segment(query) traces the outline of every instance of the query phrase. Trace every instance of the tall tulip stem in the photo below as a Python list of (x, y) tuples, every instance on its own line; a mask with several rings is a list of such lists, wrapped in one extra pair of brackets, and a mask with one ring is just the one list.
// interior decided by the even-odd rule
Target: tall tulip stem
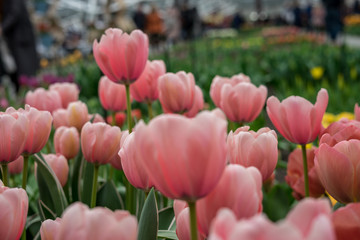
[(130, 84), (125, 84), (126, 92), (127, 111), (127, 121), (129, 133), (133, 132), (132, 131), (132, 121), (131, 110), (130, 93)]
[(91, 208), (94, 208), (96, 205), (96, 201), (97, 187), (97, 183), (99, 168), (100, 166), (97, 164), (95, 164), (94, 167), (93, 182), (92, 189), (91, 204)]
[(308, 197), (309, 197), (309, 182), (308, 171), (307, 160), (306, 145), (304, 144), (305, 145), (301, 145), (302, 151), (303, 160), (304, 176), (305, 193), (305, 196)]
[(24, 158), (23, 170), (22, 181), (22, 188), (26, 191), (27, 180), (28, 172), (28, 165), (29, 155), (25, 153), (23, 156)]
[(2, 166), (2, 174), (3, 182), (4, 186), (8, 187), (9, 186), (8, 177), (8, 167), (6, 162), (5, 164), (0, 165)]
[(148, 107), (148, 115), (150, 121), (153, 117), (152, 102), (150, 101), (147, 103)]
[(196, 208), (196, 201), (188, 201), (189, 208), (190, 212), (190, 222), (191, 236), (191, 240), (195, 240), (199, 239), (196, 237), (198, 236), (197, 227)]
[(111, 112), (112, 120), (112, 126), (116, 126), (116, 116), (115, 118), (116, 112), (114, 111)]

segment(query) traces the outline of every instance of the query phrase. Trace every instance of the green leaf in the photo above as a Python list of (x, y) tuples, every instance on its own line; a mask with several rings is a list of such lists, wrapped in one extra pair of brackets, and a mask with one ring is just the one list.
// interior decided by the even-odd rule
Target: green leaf
[(162, 238), (169, 239), (178, 240), (178, 238), (175, 231), (165, 230), (159, 230), (158, 233), (158, 238)]
[(174, 211), (172, 207), (166, 207), (168, 208), (161, 209), (159, 212), (159, 230), (175, 230), (176, 227), (175, 222), (175, 216)]
[(38, 202), (39, 215), (42, 221), (45, 221), (47, 219), (54, 219), (56, 218), (56, 214), (47, 206), (46, 205), (46, 204), (39, 199)]
[(41, 154), (35, 154), (35, 160), (37, 164), (37, 180), (39, 188), (40, 198), (42, 205), (46, 206), (60, 218), (61, 215), (68, 205), (64, 192), (55, 174), (45, 161)]
[(90, 163), (85, 160), (82, 161), (80, 172), (81, 172), (80, 180), (82, 177), (83, 181), (80, 201), (86, 204), (90, 207), (91, 203), (92, 185), (94, 170), (94, 165)]
[(335, 211), (340, 208), (345, 206), (347, 205), (339, 202), (338, 202), (334, 205), (333, 210), (334, 211)]
[(105, 184), (102, 185), (98, 191), (96, 205), (106, 207), (112, 210), (120, 209), (124, 209), (124, 205), (119, 193), (116, 188), (115, 184), (112, 180), (108, 180)]
[(75, 202), (79, 200), (80, 198), (80, 196), (79, 185), (81, 181), (80, 176), (81, 176), (80, 171), (82, 161), (84, 161), (81, 149), (81, 146), (79, 152), (79, 153), (75, 160), (72, 170), (71, 177), (71, 185), (72, 197), (72, 201)]
[(35, 214), (36, 215), (29, 216), (27, 219), (26, 224), (26, 228), (29, 234), (30, 233), (32, 236), (34, 240), (35, 235), (36, 236), (40, 229), (41, 225), (41, 220), (39, 216)]
[(159, 225), (158, 212), (154, 189), (152, 189), (149, 194), (145, 202), (141, 215), (139, 223), (138, 240), (156, 240), (157, 238), (158, 226)]

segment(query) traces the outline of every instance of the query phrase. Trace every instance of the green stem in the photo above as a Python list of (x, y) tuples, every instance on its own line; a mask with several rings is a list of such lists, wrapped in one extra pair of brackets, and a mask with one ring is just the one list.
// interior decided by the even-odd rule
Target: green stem
[(145, 192), (144, 190), (145, 196), (145, 198), (144, 200), (145, 202), (148, 196), (149, 192), (147, 189)]
[(305, 197), (309, 197), (309, 183), (308, 172), (307, 159), (306, 148), (306, 144), (302, 145), (301, 144), (302, 152), (303, 160), (304, 176), (305, 192)]
[(92, 189), (91, 204), (91, 208), (94, 208), (96, 206), (96, 202), (97, 186), (97, 181), (99, 169), (99, 165), (95, 164), (94, 167), (93, 182)]
[(26, 191), (27, 180), (28, 172), (28, 165), (29, 155), (25, 153), (23, 156), (24, 160), (23, 168), (22, 183), (22, 188)]
[(134, 207), (134, 188), (127, 179), (125, 175), (124, 176), (124, 184), (126, 188), (126, 209), (133, 215), (137, 214), (136, 213), (136, 209)]
[(108, 178), (109, 181), (113, 179), (114, 172), (114, 168), (110, 165), (109, 173)]
[(197, 227), (196, 210), (196, 201), (188, 201), (189, 208), (190, 212), (190, 222), (191, 236), (191, 240), (197, 240), (198, 233), (197, 232)]
[(125, 84), (126, 92), (127, 109), (127, 121), (129, 133), (133, 132), (132, 131), (132, 121), (131, 110), (130, 93), (130, 84)]
[(4, 186), (8, 187), (9, 186), (8, 177), (8, 167), (6, 162), (4, 165), (4, 163), (0, 166), (2, 166), (2, 170), (3, 182)]
[(26, 240), (26, 226), (25, 226), (23, 231), (21, 239), (24, 240)]
[(112, 120), (112, 126), (116, 126), (116, 121), (115, 114), (117, 114), (113, 111), (111, 112)]
[(147, 104), (148, 106), (148, 113), (149, 119), (150, 121), (153, 117), (152, 102), (150, 101), (149, 100)]

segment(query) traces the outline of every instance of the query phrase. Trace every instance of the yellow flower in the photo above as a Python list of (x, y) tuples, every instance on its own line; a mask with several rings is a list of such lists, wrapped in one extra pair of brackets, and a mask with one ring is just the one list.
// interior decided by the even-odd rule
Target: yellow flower
[(313, 79), (317, 80), (321, 79), (324, 73), (324, 69), (321, 67), (315, 67), (310, 70), (311, 75), (313, 78)]
[(349, 112), (341, 112), (340, 114), (336, 115), (335, 120), (336, 121), (341, 120), (339, 119), (345, 118), (351, 120), (355, 119), (354, 114)]
[(338, 87), (339, 89), (343, 89), (345, 84), (344, 79), (344, 78), (343, 74), (338, 74), (338, 80), (337, 78), (338, 82), (337, 80)]
[(335, 121), (336, 121), (336, 116), (334, 114), (330, 113), (325, 113), (322, 120), (322, 125), (326, 128), (332, 123)]
[[(308, 143), (307, 145), (306, 143), (306, 149), (311, 149), (313, 145), (312, 143)], [(298, 146), (296, 147), (300, 149), (301, 147), (301, 145), (296, 145)]]
[(40, 60), (40, 66), (43, 68), (47, 67), (49, 63), (47, 59), (43, 58)]
[(62, 58), (60, 61), (61, 66), (66, 66), (68, 64), (68, 60), (66, 58)]

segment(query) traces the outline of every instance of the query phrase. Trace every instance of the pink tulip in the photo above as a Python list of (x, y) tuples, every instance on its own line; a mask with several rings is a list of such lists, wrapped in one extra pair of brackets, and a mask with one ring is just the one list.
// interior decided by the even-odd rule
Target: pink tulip
[(38, 88), (34, 90), (36, 91), (28, 91), (25, 97), (25, 103), (39, 110), (47, 111), (51, 112), (51, 113), (60, 108), (62, 108), (62, 101), (60, 96), (58, 92), (54, 90), (46, 90), (43, 88)]
[(195, 86), (194, 98), (194, 102), (192, 106), (188, 112), (184, 113), (184, 116), (192, 118), (190, 117), (192, 117), (196, 116), (199, 111), (203, 109), (204, 105), (203, 93), (202, 92), (201, 88), (197, 86)]
[(79, 140), (80, 140), (79, 134), (76, 128), (74, 127), (59, 127), (55, 132), (54, 136), (54, 140), (55, 152), (60, 154), (64, 156), (65, 158), (69, 160), (77, 156), (80, 146)]
[(112, 127), (104, 123), (93, 123), (88, 122), (84, 126), (81, 132), (81, 146), (84, 157), (87, 161), (96, 164), (105, 164), (110, 162), (118, 152), (121, 136), (121, 132), (120, 128), (116, 127)]
[(53, 124), (55, 129), (56, 129), (62, 126), (69, 127), (70, 127), (68, 120), (68, 114), (66, 109), (58, 109), (52, 113), (53, 119)]
[(267, 95), (267, 88), (262, 85), (258, 88), (251, 83), (245, 82), (241, 82), (233, 86), (230, 84), (224, 84), (221, 89), (220, 98), (220, 107), (224, 112), (226, 114), (227, 118), (234, 122), (252, 122), (257, 118), (264, 106)]
[(91, 121), (92, 119), (92, 123), (96, 123), (101, 122), (105, 123), (105, 121), (103, 117), (99, 114), (95, 113), (96, 114), (89, 114), (88, 117), (88, 121)]
[(354, 108), (355, 120), (360, 121), (360, 108), (357, 103), (356, 103)]
[(149, 103), (158, 99), (159, 98), (158, 87), (158, 78), (165, 74), (166, 70), (165, 63), (161, 60), (154, 60), (152, 61), (147, 61), (144, 71), (135, 83), (131, 85), (130, 90), (131, 94), (136, 101), (141, 102), (147, 102)]
[(165, 113), (179, 113), (188, 112), (192, 107), (194, 103), (195, 91), (195, 82), (193, 74), (191, 73), (186, 74), (185, 72), (181, 71), (175, 74), (173, 73), (167, 73), (159, 78), (158, 88), (159, 92), (159, 99), (163, 109)]
[[(304, 175), (303, 168), (303, 162), (302, 153), (301, 149), (296, 149), (289, 155), (287, 169), (287, 174), (285, 178), (286, 181), (293, 190), (293, 195), (296, 199), (300, 199), (305, 197)], [(311, 197), (317, 198), (321, 196), (325, 193), (325, 190), (321, 183), (314, 166), (314, 162), (315, 152), (318, 149), (315, 147), (310, 148), (312, 149), (307, 149), (307, 161), (309, 180), (309, 192)]]
[(71, 126), (76, 127), (79, 132), (80, 132), (83, 126), (87, 121), (88, 123), (88, 109), (85, 103), (84, 103), (80, 101), (76, 101), (78, 102), (73, 102), (68, 105), (67, 110), (67, 117), (69, 126)]
[(19, 156), (17, 159), (12, 162), (11, 161), (8, 165), (8, 170), (10, 174), (14, 175), (22, 173), (24, 160), (23, 156)]
[(7, 99), (5, 98), (0, 98), (0, 110), (1, 108), (5, 109), (9, 107), (9, 103)]
[(105, 76), (103, 76), (100, 80), (98, 90), (99, 98), (102, 105), (104, 109), (112, 111), (122, 111), (126, 109), (127, 108), (126, 101), (126, 91), (125, 86), (114, 82), (110, 80)]
[(328, 94), (325, 89), (321, 89), (317, 96), (317, 101), (314, 106), (308, 101), (301, 97), (293, 96), (289, 97), (281, 102), (274, 96), (270, 97), (267, 101), (267, 112), (270, 119), (279, 132), (289, 141), (295, 143), (303, 145), (314, 141), (319, 134), (322, 126), (321, 122), (328, 103)]
[(360, 188), (360, 160), (358, 157), (360, 153), (360, 140), (352, 139), (348, 141), (342, 141), (332, 147), (324, 143), (320, 145), (315, 157), (315, 167), (320, 180), (326, 191), (338, 201), (344, 203), (357, 202), (360, 198), (360, 191), (357, 190)]
[(23, 152), (29, 130), (29, 120), (24, 114), (20, 113), (4, 113), (0, 112), (0, 156), (0, 164), (4, 162), (7, 163), (11, 162), (17, 159)]
[(253, 166), (257, 168), (261, 173), (263, 182), (264, 181), (269, 178), (275, 169), (278, 160), (277, 137), (275, 131), (268, 128), (261, 128), (258, 132), (250, 131), (248, 126), (244, 126), (246, 127), (238, 128), (233, 134), (232, 130), (229, 134), (227, 139), (228, 151), (228, 155), (227, 157), (229, 162), (235, 164), (239, 164), (246, 167)]
[(126, 131), (122, 131), (121, 136), (119, 148), (118, 155), (117, 153), (113, 159), (112, 159), (110, 163), (112, 166), (113, 167), (118, 170), (123, 170), (122, 165), (122, 161), (120, 155), (121, 148), (123, 147), (126, 140), (129, 135), (129, 131), (127, 129)]
[(239, 219), (248, 218), (262, 211), (262, 181), (260, 172), (254, 167), (245, 168), (239, 165), (229, 164), (225, 169), (223, 174), (215, 188), (205, 197), (197, 201), (196, 205), (197, 209), (198, 223), (200, 232), (205, 236), (208, 236), (211, 222), (215, 217), (218, 210), (225, 207), (232, 209), (238, 220)]
[(0, 220), (0, 240), (15, 240), (19, 239), (23, 231), (26, 221), (28, 210), (28, 197), (25, 190), (18, 188), (12, 188), (4, 187), (0, 180), (0, 211), (1, 215)]
[(149, 176), (143, 167), (144, 163), (143, 162), (148, 160), (146, 158), (142, 158), (137, 147), (137, 143), (135, 142), (134, 133), (129, 134), (123, 144), (119, 153), (121, 159), (121, 163), (125, 176), (134, 187), (142, 189), (148, 192), (152, 186), (153, 188), (153, 183), (150, 181)]
[(78, 86), (74, 83), (67, 83), (63, 82), (65, 83), (56, 83), (49, 86), (49, 90), (54, 90), (58, 92), (61, 98), (62, 106), (62, 108), (67, 108), (67, 107), (70, 102), (74, 102), (78, 100), (79, 96), (79, 91), (80, 93)]
[(219, 112), (213, 112), (203, 111), (194, 118), (189, 119), (180, 115), (165, 114), (154, 118), (147, 127), (142, 121), (137, 125), (134, 138), (137, 145), (137, 150), (141, 158), (146, 160), (143, 165), (155, 187), (166, 196), (170, 198), (192, 201), (205, 196), (216, 186), (222, 174), (226, 164), (226, 132), (227, 122), (222, 118), (218, 116)]
[(319, 137), (320, 141), (319, 146), (320, 144), (325, 143), (329, 145), (329, 146), (333, 146), (340, 142), (344, 140), (356, 139), (360, 139), (360, 122), (346, 119), (342, 119), (338, 121), (331, 124), (325, 129), (322, 131)]
[(110, 28), (105, 31), (105, 35), (102, 35), (99, 43), (95, 39), (93, 45), (93, 49), (95, 60), (102, 71), (111, 81), (124, 84), (130, 84), (139, 78), (145, 67), (148, 56), (149, 47), (148, 38), (146, 34), (139, 30), (132, 31), (130, 35), (119, 29)]
[(332, 217), (332, 222), (334, 226), (337, 238), (337, 240), (356, 240), (359, 238), (360, 234), (360, 203), (352, 203), (350, 204), (349, 204), (344, 207), (338, 209), (332, 214), (331, 219)]
[(242, 74), (235, 75), (230, 78), (223, 77), (217, 76), (213, 79), (210, 90), (210, 95), (212, 99), (216, 106), (220, 108), (222, 106), (220, 105), (221, 99), (221, 90), (224, 84), (230, 84), (234, 87), (236, 85), (241, 82), (245, 82), (249, 83), (251, 82), (249, 77), (241, 73)]
[(74, 239), (81, 240), (94, 240), (98, 239), (107, 240), (117, 239), (126, 240), (137, 240), (137, 222), (136, 217), (130, 215), (127, 211), (117, 210), (114, 212), (106, 208), (98, 207), (90, 209), (85, 205), (79, 202), (73, 204), (67, 208), (63, 214), (61, 219), (56, 220), (57, 222), (50, 220), (43, 222), (40, 231), (42, 235), (46, 236), (45, 240), (70, 240)]
[(53, 171), (54, 172), (62, 187), (64, 187), (66, 184), (68, 179), (69, 169), (68, 161), (67, 160), (63, 155), (59, 154), (43, 154), (44, 159)]

